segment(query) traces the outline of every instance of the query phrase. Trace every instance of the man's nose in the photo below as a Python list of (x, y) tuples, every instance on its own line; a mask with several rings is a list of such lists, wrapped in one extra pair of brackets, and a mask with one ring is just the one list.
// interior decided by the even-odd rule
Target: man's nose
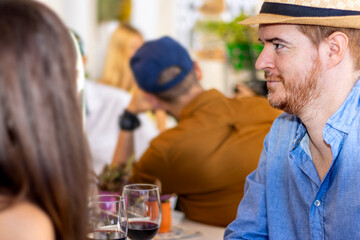
[(270, 49), (266, 46), (265, 45), (257, 60), (255, 64), (255, 68), (258, 70), (260, 70), (273, 69), (274, 67), (273, 54), (272, 54)]

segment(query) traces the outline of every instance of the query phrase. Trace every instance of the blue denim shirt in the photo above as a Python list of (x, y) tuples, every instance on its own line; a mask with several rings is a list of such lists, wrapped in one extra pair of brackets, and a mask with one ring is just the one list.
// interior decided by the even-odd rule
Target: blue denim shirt
[(331, 146), (333, 157), (331, 167), (321, 182), (312, 161), (309, 149), (309, 140), (306, 129), (298, 117), (284, 113), (278, 116), (264, 142), (264, 146), (257, 169), (247, 177), (244, 197), (239, 206), (236, 219), (226, 229), (224, 239), (258, 239), (287, 240), (291, 239), (306, 240), (334, 239), (343, 240), (360, 239), (360, 81), (358, 81), (342, 105), (328, 120), (323, 130), (323, 139)]

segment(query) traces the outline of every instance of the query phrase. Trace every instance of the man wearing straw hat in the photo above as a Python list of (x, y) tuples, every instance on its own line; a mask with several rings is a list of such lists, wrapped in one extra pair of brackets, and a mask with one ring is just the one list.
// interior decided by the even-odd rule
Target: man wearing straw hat
[(297, 239), (301, 240), (316, 239), (360, 239), (360, 80), (360, 1), (348, 0), (265, 0), (259, 14), (244, 21), (240, 24), (259, 24), (259, 39), (265, 46), (256, 63), (256, 69), (264, 71), (269, 92), (268, 100), (271, 105), (287, 112), (277, 118), (265, 140), (263, 149), (257, 169), (247, 177), (244, 196), (239, 206), (237, 217), (226, 229), (224, 239)]

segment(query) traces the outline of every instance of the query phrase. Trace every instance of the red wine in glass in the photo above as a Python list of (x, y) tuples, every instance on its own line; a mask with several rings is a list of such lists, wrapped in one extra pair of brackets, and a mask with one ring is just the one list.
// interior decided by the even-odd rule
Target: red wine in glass
[(128, 237), (134, 240), (149, 240), (155, 237), (158, 231), (161, 221), (161, 206), (159, 193), (158, 186), (151, 184), (130, 184), (123, 187), (123, 196), (125, 200), (126, 209), (127, 213), (128, 227)]
[(154, 238), (158, 231), (159, 227), (160, 226), (156, 223), (145, 221), (133, 221), (128, 223), (128, 236), (133, 240), (149, 240), (153, 238)]
[(126, 235), (124, 232), (115, 230), (98, 230), (88, 233), (87, 238), (93, 240), (124, 240), (126, 239)]

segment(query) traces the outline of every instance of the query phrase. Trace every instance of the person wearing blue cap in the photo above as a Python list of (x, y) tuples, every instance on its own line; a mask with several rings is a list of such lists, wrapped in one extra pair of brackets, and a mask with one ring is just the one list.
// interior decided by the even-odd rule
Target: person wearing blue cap
[[(274, 119), (279, 115), (280, 111), (271, 108), (264, 98), (258, 96), (252, 97), (245, 97), (240, 100), (227, 98), (218, 91), (213, 89), (205, 91), (199, 82), (201, 78), (201, 71), (197, 64), (192, 60), (184, 47), (170, 37), (165, 37), (152, 41), (146, 42), (135, 54), (131, 60), (131, 67), (137, 83), (143, 94), (143, 98), (133, 100), (120, 119), (121, 135), (125, 138), (126, 133), (130, 139), (132, 132), (140, 123), (135, 115), (147, 108), (143, 104), (165, 110), (179, 121), (176, 127), (163, 132), (151, 142), (149, 147), (134, 166), (130, 182), (151, 182), (160, 181), (163, 194), (178, 194), (178, 207), (189, 219), (211, 225), (224, 226), (234, 220), (237, 206), (242, 197), (242, 192), (246, 175), (256, 168), (262, 146), (262, 142)], [(119, 142), (118, 147), (125, 151), (129, 145)], [(115, 156), (113, 161), (114, 165), (122, 161)]]

